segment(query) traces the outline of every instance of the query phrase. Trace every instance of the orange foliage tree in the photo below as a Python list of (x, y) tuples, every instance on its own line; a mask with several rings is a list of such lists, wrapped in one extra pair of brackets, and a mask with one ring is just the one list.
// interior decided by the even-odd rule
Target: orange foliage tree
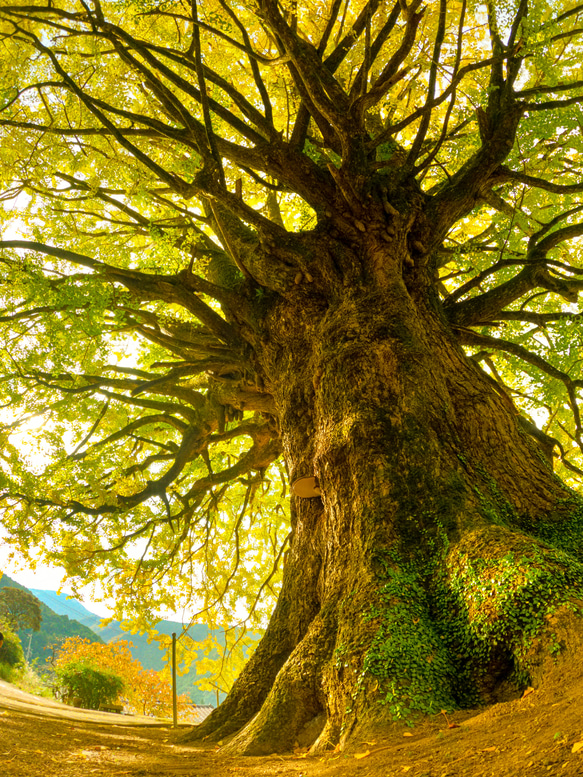
[[(130, 712), (164, 716), (172, 713), (172, 695), (170, 679), (166, 671), (159, 672), (152, 669), (145, 670), (140, 661), (133, 658), (130, 648), (132, 644), (126, 640), (107, 644), (96, 643), (79, 637), (70, 637), (56, 648), (52, 661), (54, 668), (62, 668), (73, 662), (83, 662), (103, 670), (108, 670), (121, 677), (125, 684), (125, 693), (124, 700), (126, 709)], [(178, 710), (183, 711), (192, 703), (185, 693), (178, 697)]]

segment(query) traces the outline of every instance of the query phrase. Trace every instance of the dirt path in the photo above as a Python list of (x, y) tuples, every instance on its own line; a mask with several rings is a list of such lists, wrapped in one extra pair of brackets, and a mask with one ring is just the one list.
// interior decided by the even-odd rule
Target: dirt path
[[(0, 682), (0, 774), (4, 777), (112, 777), (124, 775), (131, 777), (276, 777), (394, 777), (530, 777), (583, 775), (583, 682), (579, 667), (572, 665), (541, 690), (534, 691), (524, 698), (472, 713), (457, 713), (448, 719), (457, 726), (449, 728), (443, 714), (412, 729), (394, 728), (385, 730), (373, 741), (356, 743), (351, 752), (333, 753), (324, 757), (308, 757), (299, 752), (293, 755), (235, 759), (222, 756), (219, 750), (190, 747), (180, 743), (186, 729), (177, 729), (142, 718), (132, 718), (73, 709), (57, 703), (25, 694)], [(577, 742), (582, 742), (581, 750), (572, 751)]]

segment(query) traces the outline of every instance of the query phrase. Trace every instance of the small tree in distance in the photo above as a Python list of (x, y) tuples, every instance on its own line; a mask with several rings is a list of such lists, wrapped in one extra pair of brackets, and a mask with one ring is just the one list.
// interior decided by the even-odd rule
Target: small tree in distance
[[(161, 671), (157, 671), (153, 669), (144, 669), (140, 671), (136, 679), (136, 685), (132, 693), (133, 707), (136, 713), (161, 717), (169, 717), (172, 713), (172, 690), (170, 672), (167, 668)], [(192, 704), (190, 697), (186, 694), (177, 695), (177, 713), (185, 713)]]
[(40, 601), (28, 591), (13, 587), (6, 586), (0, 589), (0, 617), (4, 619), (14, 629), (31, 629), (39, 632), (42, 620), (42, 615)]

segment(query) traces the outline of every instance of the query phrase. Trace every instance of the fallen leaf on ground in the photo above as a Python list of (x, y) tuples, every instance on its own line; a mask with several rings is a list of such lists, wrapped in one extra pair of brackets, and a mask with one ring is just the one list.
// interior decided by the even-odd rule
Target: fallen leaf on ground
[(497, 747), (495, 746), (492, 746), (481, 749), (479, 752), (495, 752), (497, 749)]
[(529, 687), (527, 688), (526, 688), (521, 698), (522, 699), (526, 698), (528, 696), (534, 692), (534, 688), (530, 687)]
[(573, 744), (571, 752), (575, 753), (583, 749), (583, 741), (580, 741)]
[(406, 737), (411, 737), (414, 735), (410, 732), (404, 732), (403, 736)]
[(369, 756), (370, 754), (370, 750), (367, 750), (367, 751), (363, 753), (355, 754), (355, 759), (361, 759)]

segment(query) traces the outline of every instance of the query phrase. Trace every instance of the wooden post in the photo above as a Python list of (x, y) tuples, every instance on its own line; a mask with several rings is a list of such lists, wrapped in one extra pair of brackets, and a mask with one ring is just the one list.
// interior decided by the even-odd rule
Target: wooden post
[(177, 728), (177, 683), (176, 660), (176, 633), (172, 633), (172, 693), (173, 715), (173, 727)]

